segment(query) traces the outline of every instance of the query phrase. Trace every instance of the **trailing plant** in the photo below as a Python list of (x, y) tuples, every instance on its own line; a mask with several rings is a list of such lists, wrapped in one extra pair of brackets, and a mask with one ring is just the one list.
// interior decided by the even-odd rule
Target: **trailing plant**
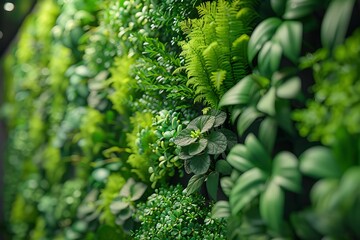
[(149, 197), (146, 203), (142, 203), (138, 204), (138, 210), (136, 213), (137, 218), (140, 220), (141, 224), (140, 228), (131, 235), (136, 239), (225, 239), (225, 230), (226, 226), (224, 221), (213, 220), (208, 217), (209, 207), (205, 205), (204, 198), (199, 195), (186, 196), (182, 192), (182, 187), (178, 185), (177, 187), (172, 186), (168, 189), (164, 188), (156, 189), (154, 194)]
[(218, 107), (219, 100), (224, 93), (235, 84), (249, 72), (248, 65), (246, 61), (247, 56), (246, 50), (249, 37), (248, 36), (257, 20), (257, 15), (253, 5), (258, 5), (253, 1), (234, 1), (230, 3), (224, 0), (220, 0), (215, 2), (206, 2), (197, 7), (200, 18), (186, 21), (182, 23), (182, 29), (187, 34), (188, 40), (181, 43), (183, 51), (182, 54), (185, 58), (185, 68), (189, 79), (187, 84), (195, 90), (195, 102), (201, 102), (209, 105), (214, 108)]
[(180, 177), (184, 175), (182, 170), (183, 164), (178, 155), (180, 148), (174, 142), (174, 140), (185, 125), (187, 121), (182, 121), (181, 114), (173, 111), (164, 110), (159, 112), (160, 113), (153, 118), (153, 127), (155, 128), (155, 132), (156, 140), (152, 143), (150, 143), (150, 147), (156, 156), (149, 167), (150, 179), (153, 189), (158, 183), (166, 183), (167, 177), (173, 177), (177, 173)]

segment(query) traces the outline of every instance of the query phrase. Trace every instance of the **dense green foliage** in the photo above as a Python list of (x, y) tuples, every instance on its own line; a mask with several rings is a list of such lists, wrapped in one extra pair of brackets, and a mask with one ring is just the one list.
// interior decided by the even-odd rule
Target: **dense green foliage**
[(360, 185), (359, 80), (360, 33), (359, 16), (353, 13), (360, 5), (357, 0), (266, 0), (215, 0), (211, 1), (191, 0), (105, 0), (40, 0), (32, 14), (27, 18), (13, 47), (4, 60), (6, 80), (6, 102), (1, 108), (1, 115), (6, 119), (9, 133), (6, 155), (6, 215), (9, 232), (14, 240), (31, 239), (54, 240), (165, 239), (359, 239), (360, 235), (357, 225), (360, 221)]

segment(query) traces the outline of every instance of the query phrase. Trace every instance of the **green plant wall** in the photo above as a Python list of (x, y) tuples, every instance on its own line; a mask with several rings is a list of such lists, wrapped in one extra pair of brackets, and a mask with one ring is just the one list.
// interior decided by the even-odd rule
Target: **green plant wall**
[(1, 116), (6, 120), (9, 133), (6, 155), (6, 189), (5, 193), (7, 228), (13, 239), (56, 240), (97, 239), (356, 239), (360, 238), (360, 146), (359, 123), (360, 31), (358, 11), (360, 2), (355, 0), (270, 0), (266, 1), (248, 0), (168, 0), (164, 1), (152, 0), (40, 0), (20, 30), (18, 38), (4, 60), (6, 79), (6, 102), (1, 108)]

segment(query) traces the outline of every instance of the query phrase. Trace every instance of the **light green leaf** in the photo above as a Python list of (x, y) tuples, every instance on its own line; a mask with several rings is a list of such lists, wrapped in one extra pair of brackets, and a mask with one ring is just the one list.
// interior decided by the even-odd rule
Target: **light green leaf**
[(282, 232), (283, 223), (284, 201), (284, 194), (282, 189), (274, 182), (270, 182), (267, 187), (265, 191), (260, 198), (260, 212), (261, 216), (266, 223), (270, 228), (278, 233)]
[(92, 173), (92, 177), (95, 178), (93, 179), (99, 182), (105, 182), (109, 176), (110, 175), (110, 171), (108, 169), (104, 168), (97, 168), (99, 169), (95, 169)]
[(275, 105), (276, 95), (276, 91), (274, 87), (271, 87), (266, 93), (260, 100), (257, 105), (257, 109), (260, 111), (265, 113), (271, 116), (274, 116), (275, 114)]
[(310, 197), (314, 207), (318, 210), (316, 211), (324, 212), (328, 212), (332, 210), (331, 206), (333, 206), (334, 196), (334, 192), (335, 194), (338, 189), (339, 185), (339, 183), (338, 179), (330, 178), (326, 179), (323, 179), (315, 183), (311, 190)]
[(189, 145), (197, 140), (197, 138), (195, 138), (191, 137), (191, 132), (194, 130), (187, 128), (185, 129), (183, 129), (174, 140), (174, 142), (176, 145), (184, 147), (185, 146)]
[(313, 177), (322, 178), (337, 178), (341, 176), (341, 171), (330, 149), (321, 146), (317, 146), (309, 149), (304, 152), (300, 157), (300, 168), (303, 173)]
[(260, 51), (258, 57), (258, 67), (261, 74), (267, 77), (271, 77), (273, 73), (279, 69), (280, 64), (283, 52), (283, 51), (280, 44), (276, 42), (272, 41), (269, 41), (265, 43), (263, 47)]
[(230, 175), (232, 171), (232, 167), (231, 166), (227, 161), (223, 160), (218, 160), (216, 163), (215, 170), (220, 173), (224, 175)]
[(301, 174), (298, 167), (298, 161), (296, 157), (292, 153), (288, 152), (279, 152), (275, 157), (273, 163), (273, 171), (272, 176), (273, 174), (272, 181), (278, 185), (286, 189), (297, 193), (301, 191)]
[(132, 185), (130, 189), (131, 193), (131, 199), (132, 201), (136, 201), (136, 200), (140, 199), (146, 190), (147, 189), (147, 185), (143, 183), (139, 182), (138, 182), (133, 185)]
[(248, 75), (242, 79), (233, 87), (224, 94), (221, 99), (219, 103), (220, 107), (224, 106), (242, 104), (247, 104), (250, 102), (252, 95), (253, 92), (258, 88), (256, 82), (253, 80), (251, 75)]
[(283, 16), (286, 19), (298, 19), (303, 17), (311, 13), (318, 5), (322, 3), (322, 1), (314, 0), (288, 0), (286, 6), (285, 12)]
[(189, 160), (189, 167), (191, 171), (195, 174), (205, 174), (208, 170), (210, 166), (210, 156), (207, 154), (203, 154), (201, 155), (197, 155), (190, 159)]
[(323, 46), (327, 48), (332, 49), (337, 45), (343, 43), (347, 32), (349, 23), (352, 13), (353, 8), (356, 1), (354, 0), (332, 0), (326, 12), (322, 23), (321, 30), (321, 38)]
[(238, 170), (242, 172), (244, 172), (254, 167), (254, 166), (250, 161), (250, 154), (249, 154), (247, 149), (246, 146), (245, 146), (241, 144), (236, 144), (231, 150), (226, 159), (228, 163)]
[(217, 194), (219, 182), (219, 173), (217, 172), (212, 172), (208, 175), (206, 183), (207, 191), (210, 197), (215, 201), (217, 200)]
[(213, 126), (214, 127), (218, 127), (222, 125), (225, 121), (227, 117), (226, 113), (222, 111), (218, 111), (212, 110), (211, 113), (211, 115), (215, 117), (215, 122)]
[(265, 183), (267, 179), (267, 175), (264, 172), (257, 168), (254, 168), (241, 175), (237, 181), (236, 181), (232, 190), (229, 197), (229, 201), (231, 209), (232, 215), (237, 215), (241, 210), (258, 196), (264, 189)]
[(203, 133), (204, 133), (211, 129), (214, 125), (215, 121), (215, 117), (213, 116), (207, 115), (203, 115), (198, 117), (193, 120), (188, 124), (187, 129), (200, 130), (202, 134)]
[(220, 71), (212, 72), (210, 78), (210, 79), (212, 83), (217, 90), (220, 90), (221, 87), (223, 82), (226, 78), (226, 73), (228, 73), (224, 70), (218, 70)]
[(226, 218), (230, 216), (230, 209), (229, 202), (225, 201), (222, 200), (215, 203), (212, 209), (212, 217), (216, 219), (219, 218)]
[(252, 62), (256, 55), (267, 41), (271, 39), (279, 26), (283, 22), (278, 18), (267, 18), (267, 19), (260, 23), (253, 32), (250, 38), (250, 40), (248, 46), (248, 62)]
[(259, 129), (259, 140), (266, 149), (269, 154), (271, 154), (273, 150), (274, 145), (277, 133), (277, 125), (276, 121), (272, 118), (268, 117), (262, 121), (260, 126)]
[(231, 179), (230, 177), (223, 177), (222, 179), (221, 177), (220, 184), (222, 189), (226, 196), (229, 196), (232, 189), (233, 189), (234, 183)]
[(281, 24), (281, 25), (277, 30), (272, 40), (273, 41), (275, 41), (279, 43), (285, 56), (289, 59), (294, 63), (297, 64), (299, 57), (301, 49), (302, 41), (302, 23), (297, 21), (286, 21)]
[(296, 76), (289, 79), (285, 82), (280, 85), (276, 90), (276, 95), (281, 98), (286, 99), (292, 99), (296, 97), (300, 91), (301, 89), (301, 79), (298, 77)]
[(209, 154), (213, 154), (213, 155), (222, 153), (226, 150), (227, 144), (227, 140), (224, 134), (220, 132), (216, 131), (212, 131), (207, 137), (208, 142), (207, 147), (207, 153)]
[(272, 172), (271, 171), (271, 159), (265, 148), (263, 146), (258, 140), (251, 132), (247, 137), (245, 141), (245, 145), (249, 154), (249, 159), (253, 165), (254, 165), (268, 173)]
[(241, 137), (244, 133), (256, 119), (262, 116), (263, 116), (263, 114), (256, 110), (255, 107), (247, 107), (240, 116), (238, 120), (237, 125), (237, 126), (238, 133)]
[(188, 153), (192, 156), (199, 154), (204, 151), (207, 146), (208, 142), (208, 140), (206, 139), (200, 139), (199, 142), (196, 142), (191, 144), (187, 146)]
[(126, 207), (129, 207), (129, 203), (128, 202), (124, 202), (120, 200), (119, 201), (115, 201), (110, 204), (110, 209), (111, 213), (116, 214), (114, 215), (118, 214), (121, 210), (128, 208)]
[(125, 184), (124, 184), (119, 193), (119, 196), (126, 197), (132, 196), (131, 195), (131, 187), (135, 184), (135, 180), (133, 178), (129, 178)]
[(199, 189), (204, 182), (206, 178), (206, 175), (202, 174), (198, 175), (193, 175), (190, 179), (186, 188), (186, 195), (189, 195), (193, 193)]

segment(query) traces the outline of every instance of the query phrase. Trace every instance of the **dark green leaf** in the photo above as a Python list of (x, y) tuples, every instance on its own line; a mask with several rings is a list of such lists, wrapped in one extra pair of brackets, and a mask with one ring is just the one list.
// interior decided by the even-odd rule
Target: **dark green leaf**
[(250, 154), (249, 154), (247, 149), (246, 146), (239, 144), (233, 147), (228, 155), (226, 160), (228, 161), (230, 165), (231, 165), (238, 170), (242, 172), (244, 172), (254, 167), (254, 165), (250, 162), (249, 157), (250, 159)]
[(199, 154), (204, 151), (208, 144), (208, 140), (206, 139), (200, 139), (199, 142), (196, 142), (191, 144), (187, 146), (187, 148), (189, 155), (193, 156)]
[(257, 105), (257, 109), (260, 111), (265, 113), (271, 116), (274, 116), (275, 114), (275, 105), (276, 95), (276, 91), (274, 87), (271, 87), (266, 93), (260, 100)]
[(203, 174), (207, 172), (210, 166), (210, 156), (207, 154), (203, 154), (201, 155), (197, 155), (190, 159), (189, 160), (189, 165), (190, 169), (193, 173), (197, 175), (199, 174)]
[(227, 144), (227, 140), (224, 134), (220, 132), (216, 131), (212, 131), (207, 137), (208, 142), (207, 147), (207, 153), (209, 154), (213, 154), (213, 155), (222, 153), (226, 150)]
[(122, 236), (117, 232), (117, 228), (110, 226), (106, 225), (102, 225), (97, 229), (96, 233), (95, 240), (117, 240)]
[(259, 129), (259, 140), (266, 149), (269, 154), (271, 155), (274, 145), (277, 133), (277, 124), (275, 120), (272, 118), (268, 117), (262, 121), (260, 126)]
[(221, 177), (220, 184), (222, 189), (226, 196), (229, 196), (232, 189), (233, 189), (234, 183), (231, 179), (230, 177), (223, 177), (222, 179)]
[(240, 104), (247, 104), (249, 103), (253, 93), (254, 89), (257, 89), (257, 85), (255, 81), (253, 80), (251, 75), (248, 75), (242, 79), (233, 87), (224, 94), (219, 103), (219, 106), (235, 105)]
[(267, 152), (263, 146), (253, 134), (249, 134), (246, 139), (245, 141), (245, 145), (249, 154), (249, 159), (247, 160), (250, 160), (252, 164), (258, 167), (266, 172), (271, 172), (271, 160), (270, 156)]
[(330, 149), (320, 146), (316, 146), (318, 147), (313, 147), (305, 151), (300, 157), (300, 168), (302, 172), (310, 176), (320, 178), (333, 177), (337, 178), (337, 177), (341, 176), (341, 171)]
[(297, 159), (292, 153), (288, 152), (279, 152), (275, 157), (273, 163), (273, 174), (272, 172), (273, 178), (272, 176), (273, 182), (274, 182), (278, 185), (288, 190), (295, 192), (300, 192), (301, 188), (301, 174), (298, 167), (298, 161)]
[(291, 116), (291, 112), (290, 105), (288, 100), (280, 99), (278, 98), (276, 102), (276, 119), (279, 127), (280, 127), (290, 134), (290, 135), (294, 135), (294, 131), (293, 124)]
[(227, 149), (229, 150), (234, 146), (237, 144), (238, 140), (237, 135), (233, 132), (225, 128), (222, 128), (218, 130), (220, 132), (224, 134), (227, 140)]
[(203, 133), (206, 132), (211, 129), (214, 125), (215, 121), (215, 117), (213, 116), (207, 115), (203, 115), (198, 117), (193, 120), (188, 124), (187, 129), (200, 130), (202, 134)]
[(270, 228), (278, 233), (282, 232), (283, 223), (283, 219), (284, 195), (283, 191), (275, 182), (270, 182), (267, 187), (265, 191), (260, 198), (260, 213), (263, 219)]
[(292, 99), (296, 97), (300, 91), (301, 89), (301, 80), (300, 78), (296, 76), (289, 79), (278, 87), (276, 91), (276, 95), (281, 98), (288, 99)]
[(223, 160), (218, 160), (216, 163), (215, 170), (220, 173), (224, 175), (230, 175), (232, 171), (232, 167), (231, 166), (227, 161)]
[(251, 36), (250, 39), (248, 46), (248, 62), (252, 62), (255, 57), (260, 50), (266, 42), (272, 38), (277, 29), (280, 25), (283, 22), (278, 18), (268, 18), (259, 24), (254, 31)]
[(272, 41), (267, 41), (263, 46), (259, 53), (258, 58), (258, 67), (261, 74), (267, 77), (271, 77), (273, 73), (279, 69), (280, 64), (283, 52), (281, 46), (278, 42)]
[(211, 172), (208, 176), (207, 178), (206, 185), (208, 193), (213, 200), (216, 201), (217, 199), (217, 194), (219, 182), (219, 173), (217, 172)]
[(249, 107), (244, 110), (244, 111), (240, 116), (239, 120), (238, 118), (237, 127), (238, 133), (241, 137), (244, 133), (255, 120), (263, 115), (263, 114), (256, 110), (255, 107)]
[(191, 132), (194, 130), (187, 128), (183, 130), (182, 130), (174, 140), (174, 143), (179, 146), (186, 146), (190, 144), (195, 142), (198, 139), (196, 138), (191, 137)]
[(130, 190), (131, 192), (131, 199), (132, 201), (136, 201), (136, 200), (140, 199), (146, 190), (147, 189), (147, 185), (143, 183), (139, 182), (138, 182), (133, 185), (132, 186)]
[(229, 197), (229, 201), (231, 209), (233, 215), (236, 215), (240, 211), (248, 204), (256, 198), (264, 189), (265, 184), (267, 177), (259, 168), (254, 168), (241, 175), (235, 183), (233, 189), (232, 189)]
[(278, 16), (282, 16), (285, 10), (287, 0), (271, 0), (271, 6), (274, 11)]
[(322, 23), (321, 32), (321, 38), (323, 46), (327, 48), (332, 49), (337, 45), (343, 43), (346, 35), (353, 8), (356, 1), (354, 0), (332, 0), (327, 10)]
[(322, 1), (314, 0), (288, 0), (286, 5), (285, 14), (282, 16), (286, 19), (298, 19), (303, 17), (311, 13), (317, 6), (318, 5), (322, 3)]
[(212, 110), (211, 113), (211, 115), (215, 117), (215, 122), (213, 127), (218, 127), (222, 125), (225, 121), (227, 117), (226, 113), (222, 111), (218, 111)]
[(294, 63), (296, 64), (298, 62), (301, 49), (302, 41), (302, 23), (297, 21), (286, 21), (281, 24), (281, 25), (277, 30), (272, 40), (278, 42), (280, 45), (285, 56), (289, 59)]
[(202, 174), (198, 175), (193, 175), (190, 179), (186, 188), (186, 194), (189, 195), (193, 193), (199, 189), (204, 182), (206, 178), (206, 175)]
[(215, 203), (212, 209), (212, 217), (216, 219), (219, 218), (226, 218), (230, 216), (230, 209), (229, 202), (225, 201), (219, 201)]
[(193, 156), (188, 153), (188, 146), (183, 147), (181, 149), (183, 150), (178, 154), (180, 155), (178, 155), (180, 159), (184, 160), (192, 158)]

